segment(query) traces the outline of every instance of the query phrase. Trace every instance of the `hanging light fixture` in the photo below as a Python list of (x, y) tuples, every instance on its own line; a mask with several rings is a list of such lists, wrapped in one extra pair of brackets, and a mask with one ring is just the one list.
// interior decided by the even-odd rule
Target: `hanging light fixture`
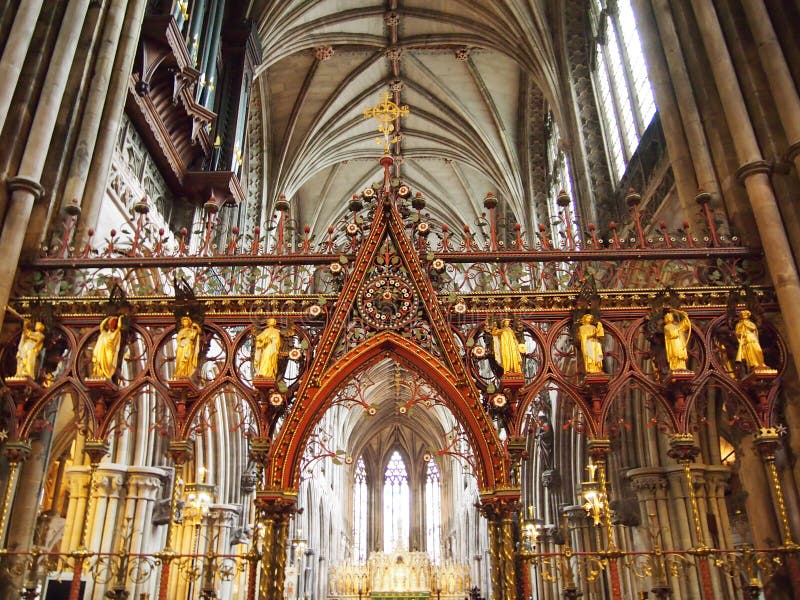
[(534, 551), (542, 532), (543, 522), (541, 519), (534, 518), (534, 506), (527, 506), (527, 515), (522, 518), (522, 540), (526, 551)]
[(592, 519), (595, 526), (601, 525), (606, 508), (606, 500), (605, 495), (601, 489), (600, 483), (596, 479), (596, 474), (598, 467), (590, 461), (586, 468), (589, 475), (589, 480), (581, 482), (581, 493), (585, 501), (583, 506), (587, 513)]
[(216, 486), (205, 482), (207, 470), (204, 466), (198, 469), (198, 482), (185, 485), (186, 495), (186, 508), (185, 510), (187, 518), (198, 521), (198, 523), (208, 516), (211, 505), (215, 502)]

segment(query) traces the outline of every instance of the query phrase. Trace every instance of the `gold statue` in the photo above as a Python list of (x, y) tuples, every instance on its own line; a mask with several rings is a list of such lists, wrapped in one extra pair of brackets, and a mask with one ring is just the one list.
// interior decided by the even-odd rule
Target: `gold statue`
[(749, 368), (756, 369), (766, 367), (762, 348), (760, 344), (758, 330), (756, 324), (750, 319), (751, 313), (749, 310), (742, 310), (738, 321), (735, 327), (735, 331), (738, 342), (738, 348), (735, 360), (737, 362), (744, 362)]
[(116, 372), (122, 335), (122, 318), (118, 316), (111, 316), (103, 319), (100, 325), (100, 332), (92, 354), (92, 377), (100, 379), (111, 379)]
[(202, 328), (186, 315), (180, 319), (181, 327), (177, 335), (176, 363), (174, 373), (174, 379), (189, 378), (197, 368), (199, 356)]
[(581, 345), (581, 349), (586, 373), (603, 373), (603, 354), (602, 343), (600, 338), (604, 337), (604, 330), (600, 320), (593, 324), (594, 318), (592, 314), (588, 313), (582, 316), (581, 320), (581, 324), (578, 329), (578, 333)]
[[(691, 325), (687, 312), (675, 310), (667, 313), (664, 317), (664, 325), (663, 329), (665, 345), (666, 355), (670, 370), (675, 371), (687, 370), (687, 363), (688, 357), (687, 348), (691, 333)], [(683, 317), (677, 324), (675, 321), (675, 313)]]
[(518, 343), (515, 332), (510, 326), (511, 319), (506, 318), (501, 320), (501, 328), (494, 327), (491, 331), (493, 338), (493, 347), (495, 360), (503, 367), (504, 374), (513, 373), (522, 373), (521, 368), (521, 357), (520, 348), (521, 344)]
[(17, 360), (17, 366), (15, 377), (36, 379), (38, 358), (44, 344), (45, 336), (45, 326), (42, 322), (36, 321), (34, 325), (29, 318), (23, 321), (22, 335), (20, 339), (16, 356)]
[(271, 379), (275, 379), (277, 374), (279, 352), (281, 344), (281, 335), (276, 326), (277, 322), (275, 318), (268, 318), (266, 324), (266, 328), (256, 336), (256, 340), (255, 361), (257, 376), (261, 378)]

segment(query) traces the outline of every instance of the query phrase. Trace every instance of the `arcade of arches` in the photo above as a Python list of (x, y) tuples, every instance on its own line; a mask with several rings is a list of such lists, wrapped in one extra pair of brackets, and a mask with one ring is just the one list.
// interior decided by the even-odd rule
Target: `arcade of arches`
[(800, 213), (800, 4), (794, 0), (19, 0), (0, 7), (0, 456), (0, 599), (438, 599), (672, 598), (679, 599), (800, 598), (800, 404)]

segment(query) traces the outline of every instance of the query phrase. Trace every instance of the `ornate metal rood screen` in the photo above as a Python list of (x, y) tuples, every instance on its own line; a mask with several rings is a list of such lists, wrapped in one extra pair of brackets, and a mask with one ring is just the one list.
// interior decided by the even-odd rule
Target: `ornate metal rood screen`
[[(254, 597), (258, 565), (281, 576), (260, 578), (263, 597), (281, 597), (286, 521), (293, 511), (304, 450), (322, 413), (358, 370), (389, 355), (428, 382), (434, 395), (453, 412), (469, 445), (492, 538), (493, 584), (500, 598), (513, 598), (529, 584), (515, 565), (511, 520), (520, 506), (520, 464), (543, 397), (556, 393), (575, 408), (564, 427), (577, 427), (588, 436), (596, 471), (593, 517), (608, 529), (607, 548), (593, 557), (594, 579), (607, 572), (615, 598), (620, 596), (620, 568), (637, 569), (656, 579), (659, 553), (640, 553), (626, 563), (611, 534), (604, 467), (611, 441), (625, 427), (624, 407), (634, 389), (652, 405), (653, 425), (669, 435), (675, 454), (687, 467), (696, 453), (692, 433), (703, 426), (709, 389), (725, 395), (729, 420), (755, 435), (766, 462), (774, 467), (774, 447), (779, 441), (777, 385), (785, 360), (784, 345), (767, 317), (775, 309), (774, 292), (763, 283), (758, 253), (719, 233), (705, 193), (697, 199), (708, 230), (699, 232), (643, 222), (638, 194), (629, 193), (630, 224), (577, 228), (564, 193), (559, 222), (530, 233), (497, 217), (497, 199), (489, 193), (484, 200), (485, 213), (474, 226), (452, 227), (426, 212), (426, 200), (392, 177), (392, 157), (382, 157), (383, 181), (348, 199), (349, 214), (317, 236), (291, 219), (290, 204), (281, 198), (267, 230), (221, 230), (218, 206), (209, 202), (201, 231), (169, 233), (151, 226), (147, 198), (136, 205), (134, 217), (105, 239), (71, 245), (74, 223), (68, 219), (59, 240), (21, 268), (11, 309), (27, 319), (17, 339), (6, 346), (0, 359), (4, 375), (6, 452), (14, 470), (26, 457), (29, 436), (43, 427), (59, 402), (70, 397), (94, 472), (108, 448), (106, 440), (126, 426), (126, 409), (148, 397), (157, 416), (153, 429), (168, 438), (169, 453), (179, 470), (191, 456), (192, 439), (208, 427), (206, 409), (220, 398), (236, 406), (233, 428), (246, 439), (258, 468), (256, 500), (264, 528), (248, 554), (232, 557), (205, 554), (204, 587), (237, 568), (249, 571), (248, 597)], [(170, 575), (185, 568), (171, 543), (179, 491), (175, 483), (166, 547), (157, 555), (100, 557), (81, 542), (80, 552), (56, 557), (76, 572), (108, 563), (124, 585), (131, 561), (138, 561), (135, 573), (160, 573), (160, 597), (166, 597)], [(680, 557), (697, 562), (707, 599), (713, 597), (709, 572), (715, 561), (740, 575), (752, 555), (708, 548), (699, 528), (696, 548)], [(519, 556), (570, 589), (572, 551), (551, 555), (535, 552), (535, 539)], [(775, 557), (795, 551), (781, 502), (784, 540)], [(752, 348), (742, 350), (740, 327), (750, 327)], [(30, 555), (21, 569), (35, 570), (41, 557)], [(6, 529), (11, 486), (1, 515)], [(350, 410), (369, 410), (370, 406), (351, 401)], [(780, 483), (773, 467), (775, 492), (780, 496)]]

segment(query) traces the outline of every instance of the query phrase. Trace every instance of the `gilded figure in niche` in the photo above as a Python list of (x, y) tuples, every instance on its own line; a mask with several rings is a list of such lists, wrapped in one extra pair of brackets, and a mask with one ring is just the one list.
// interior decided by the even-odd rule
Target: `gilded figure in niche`
[(586, 373), (603, 373), (603, 351), (601, 339), (604, 337), (604, 330), (602, 324), (599, 320), (595, 322), (595, 319), (591, 313), (586, 313), (581, 318), (581, 324), (578, 328), (578, 334)]
[[(664, 323), (663, 330), (666, 355), (670, 370), (675, 371), (687, 370), (687, 365), (688, 355), (687, 348), (691, 333), (691, 323), (686, 312), (675, 309), (664, 315)], [(676, 316), (680, 319), (676, 322)]]
[(103, 319), (99, 326), (100, 332), (92, 354), (92, 377), (100, 379), (112, 379), (117, 369), (123, 329), (122, 317), (114, 315)]
[(174, 373), (174, 379), (189, 378), (197, 369), (200, 350), (202, 328), (188, 316), (183, 316), (180, 320), (181, 327), (177, 335), (176, 363)]
[(493, 338), (493, 347), (495, 360), (502, 366), (504, 374), (514, 373), (521, 374), (521, 357), (520, 346), (515, 333), (511, 326), (511, 319), (507, 318), (501, 320), (501, 327), (494, 326), (491, 331)]
[(279, 353), (281, 344), (281, 334), (277, 327), (277, 321), (274, 317), (266, 320), (266, 328), (259, 333), (256, 337), (255, 344), (255, 361), (257, 376), (261, 378), (271, 379), (275, 379), (277, 374)]
[(26, 318), (23, 322), (23, 328), (16, 355), (17, 365), (15, 376), (21, 378), (28, 377), (36, 380), (38, 359), (44, 345), (46, 328), (43, 322), (37, 321), (34, 322)]
[(735, 327), (735, 331), (738, 344), (738, 348), (735, 360), (738, 362), (743, 362), (751, 369), (765, 368), (764, 355), (759, 339), (759, 335), (757, 326), (751, 319), (751, 312), (748, 310), (742, 310), (738, 321)]

